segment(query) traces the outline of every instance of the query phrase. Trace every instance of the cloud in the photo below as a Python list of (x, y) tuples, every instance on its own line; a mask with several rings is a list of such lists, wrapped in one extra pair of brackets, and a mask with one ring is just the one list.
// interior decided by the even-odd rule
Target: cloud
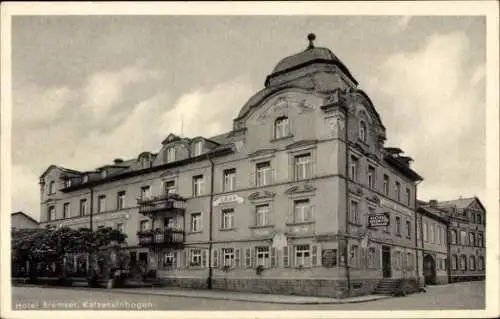
[[(84, 116), (89, 99), (83, 100), (81, 105), (72, 105), (62, 120), (49, 116), (44, 117), (46, 125), (38, 127), (23, 126), (16, 121), (13, 132), (13, 160), (15, 169), (12, 176), (17, 176), (13, 182), (13, 207), (38, 214), (39, 208), (39, 200), (38, 177), (49, 165), (54, 164), (78, 170), (90, 170), (103, 165), (111, 163), (114, 158), (132, 158), (144, 151), (155, 151), (159, 149), (164, 138), (170, 133), (181, 134), (181, 118), (183, 118), (183, 135), (188, 137), (203, 136), (208, 137), (231, 130), (232, 120), (252, 93), (253, 89), (245, 78), (238, 78), (207, 88), (195, 88), (174, 99), (169, 92), (157, 92), (149, 95), (125, 109), (114, 110), (112, 116), (109, 113), (117, 103), (124, 104), (126, 100), (124, 88), (131, 83), (148, 86), (159, 74), (144, 72), (136, 68), (126, 68), (116, 73), (101, 73), (91, 76), (81, 89), (70, 90), (63, 94), (50, 93), (56, 97), (44, 100), (42, 107), (61, 114), (68, 103), (68, 96), (89, 96), (90, 92), (98, 87), (98, 82), (107, 87), (114, 87), (119, 89), (94, 98), (93, 105), (102, 105), (92, 116)], [(95, 116), (103, 117), (101, 124), (95, 126)], [(40, 97), (46, 96), (43, 90), (35, 90)], [(37, 101), (37, 96), (33, 93), (32, 100)], [(21, 105), (13, 105), (17, 110)], [(21, 87), (16, 94), (23, 92)]]
[(485, 146), (485, 97), (484, 82), (485, 68), (484, 64), (468, 65), (470, 43), (465, 33), (436, 34), (429, 37), (424, 47), (415, 52), (399, 52), (391, 55), (381, 67), (378, 77), (369, 80), (369, 91), (386, 125), (389, 144), (401, 146), (407, 153), (415, 159), (414, 167), (425, 179), (419, 190), (419, 194), (423, 199), (431, 197), (447, 199), (476, 194), (484, 198), (485, 190)]

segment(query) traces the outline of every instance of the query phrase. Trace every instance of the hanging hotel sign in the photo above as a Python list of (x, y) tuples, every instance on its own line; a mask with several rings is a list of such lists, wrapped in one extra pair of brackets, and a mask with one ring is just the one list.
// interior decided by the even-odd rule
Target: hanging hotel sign
[(240, 204), (244, 202), (244, 199), (236, 194), (230, 194), (232, 195), (228, 195), (222, 196), (213, 201), (213, 206), (217, 206), (230, 203), (238, 203)]
[(394, 210), (408, 215), (413, 215), (413, 212), (409, 209), (403, 206), (388, 200), (381, 198), (380, 201), (381, 206), (383, 206)]
[(390, 223), (390, 217), (388, 213), (378, 213), (380, 214), (375, 214), (369, 215), (369, 220), (368, 218), (369, 226), (370, 227), (384, 227), (389, 225)]

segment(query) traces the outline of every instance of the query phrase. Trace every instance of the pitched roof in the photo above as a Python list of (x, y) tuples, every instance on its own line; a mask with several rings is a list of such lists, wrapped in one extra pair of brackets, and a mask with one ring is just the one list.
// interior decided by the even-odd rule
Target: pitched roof
[(30, 220), (38, 224), (39, 224), (39, 222), (27, 214), (23, 212), (20, 211), (18, 212), (11, 213), (11, 217), (15, 215), (21, 215)]
[(457, 209), (463, 209), (469, 207), (473, 202), (477, 200), (477, 198), (476, 197), (473, 197), (469, 198), (461, 198), (453, 200), (443, 201), (441, 201), (437, 203), (438, 207), (445, 206), (456, 206)]

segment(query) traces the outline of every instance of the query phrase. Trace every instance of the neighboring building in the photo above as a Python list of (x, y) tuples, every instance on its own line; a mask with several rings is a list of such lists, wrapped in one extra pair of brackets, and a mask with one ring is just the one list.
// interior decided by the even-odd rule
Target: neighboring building
[(11, 214), (11, 229), (16, 229), (39, 228), (39, 222), (34, 219), (27, 214), (23, 212), (16, 212)]
[(450, 282), (485, 279), (486, 254), (485, 237), (486, 211), (480, 200), (476, 197), (473, 197), (433, 203), (438, 207), (447, 211), (450, 218), (450, 228), (449, 232), (450, 250)]
[(448, 217), (446, 212), (437, 208), (432, 202), (430, 206), (424, 202), (419, 202), (420, 206), (418, 210), (418, 215), (420, 219), (418, 225), (418, 231), (419, 243), (423, 250), (424, 255), (423, 260), (424, 264), (423, 267), (425, 282), (427, 284), (444, 284), (448, 283), (448, 264), (449, 260), (448, 251)]
[[(367, 95), (357, 88), (357, 82), (343, 63), (329, 49), (314, 47), (311, 43), (307, 50), (281, 60), (265, 81), (265, 87), (251, 98), (241, 109), (230, 132), (209, 138), (187, 138), (169, 134), (158, 153), (142, 153), (136, 159), (120, 160), (91, 172), (78, 172), (51, 165), (41, 177), (41, 208), (43, 225), (81, 227), (113, 226), (128, 233), (128, 247), (133, 260), (144, 262), (170, 285), (199, 288), (209, 285), (218, 289), (344, 297), (371, 293), (383, 278), (393, 279), (422, 277), (423, 254), (417, 255), (416, 218), (416, 185), (422, 178), (410, 168), (411, 158), (402, 155), (402, 149), (384, 147), (386, 132), (378, 113)], [(383, 218), (380, 227), (373, 223), (377, 217)]]

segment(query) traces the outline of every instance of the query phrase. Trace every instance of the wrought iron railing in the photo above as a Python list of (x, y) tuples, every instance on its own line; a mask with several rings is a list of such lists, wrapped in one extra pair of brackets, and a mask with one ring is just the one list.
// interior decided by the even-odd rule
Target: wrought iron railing
[(158, 245), (165, 246), (174, 245), (178, 245), (183, 244), (185, 232), (182, 230), (174, 228), (166, 228), (164, 229), (148, 230), (142, 231), (138, 231), (137, 234), (138, 241), (140, 246)]
[(160, 194), (162, 195), (147, 197), (149, 198), (142, 198), (136, 199), (139, 207), (139, 213), (144, 214), (152, 213), (160, 211), (184, 211), (186, 206), (186, 200), (180, 196), (176, 194)]

